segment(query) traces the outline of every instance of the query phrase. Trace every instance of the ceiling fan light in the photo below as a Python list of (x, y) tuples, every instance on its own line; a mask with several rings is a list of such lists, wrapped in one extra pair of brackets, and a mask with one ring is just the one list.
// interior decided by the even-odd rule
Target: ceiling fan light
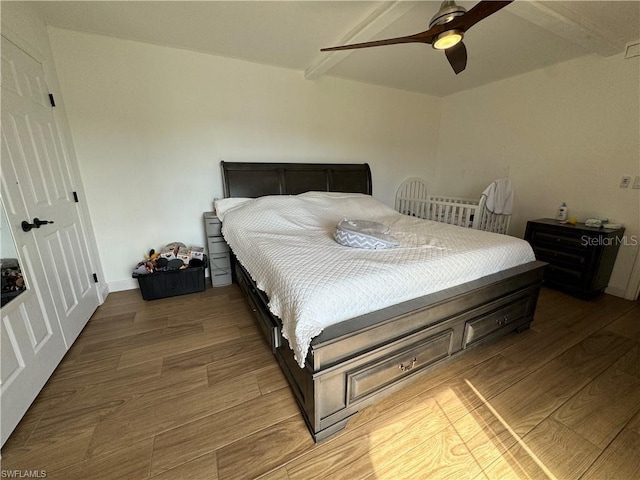
[(445, 50), (454, 46), (458, 44), (463, 38), (463, 32), (459, 30), (452, 30), (446, 31), (438, 35), (435, 39), (432, 44), (433, 48), (440, 50)]

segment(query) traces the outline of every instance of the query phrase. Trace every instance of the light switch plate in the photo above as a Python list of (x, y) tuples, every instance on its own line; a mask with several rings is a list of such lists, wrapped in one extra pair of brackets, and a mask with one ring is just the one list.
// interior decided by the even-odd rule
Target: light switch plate
[(631, 188), (636, 189), (640, 189), (640, 175), (637, 175), (634, 180), (633, 187)]
[(620, 188), (628, 188), (631, 178), (630, 176), (623, 176), (621, 179), (620, 186), (619, 184)]

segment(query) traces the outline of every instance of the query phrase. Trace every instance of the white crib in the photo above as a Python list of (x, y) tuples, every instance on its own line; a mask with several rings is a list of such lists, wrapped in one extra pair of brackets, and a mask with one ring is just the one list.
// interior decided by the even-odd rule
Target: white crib
[(488, 210), (485, 206), (486, 196), (481, 195), (479, 199), (464, 198), (439, 195), (429, 195), (424, 181), (419, 178), (410, 178), (401, 184), (396, 193), (395, 209), (400, 213), (425, 219), (471, 228), (503, 234), (507, 234), (509, 226), (511, 215), (496, 214)]

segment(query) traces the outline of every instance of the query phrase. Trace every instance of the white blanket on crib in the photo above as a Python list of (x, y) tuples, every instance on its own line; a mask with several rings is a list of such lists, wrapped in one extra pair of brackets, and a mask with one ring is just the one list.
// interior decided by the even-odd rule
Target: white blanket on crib
[(513, 208), (515, 194), (510, 178), (501, 178), (491, 183), (485, 190), (482, 195), (486, 195), (486, 200), (485, 205), (488, 210), (493, 213), (498, 214), (511, 215)]
[[(535, 260), (528, 242), (511, 237), (419, 219), (400, 214), (370, 196), (360, 194), (309, 192), (295, 196), (270, 196), (244, 202), (227, 209), (222, 201), (217, 207), (223, 217), (222, 233), (238, 259), (261, 289), (268, 294), (270, 311), (282, 320), (283, 336), (287, 338), (299, 364), (303, 366), (311, 340), (329, 325)], [(401, 245), (395, 248), (382, 250), (362, 250), (343, 246), (334, 241), (333, 232), (337, 223), (344, 218), (376, 221), (387, 226)]]

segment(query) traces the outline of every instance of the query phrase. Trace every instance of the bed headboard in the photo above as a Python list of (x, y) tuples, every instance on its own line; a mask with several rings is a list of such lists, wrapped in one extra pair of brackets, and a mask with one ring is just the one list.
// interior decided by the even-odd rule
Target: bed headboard
[(368, 164), (326, 164), (301, 163), (260, 163), (226, 162), (221, 162), (223, 185), (223, 192), (225, 197), (248, 197), (252, 198), (267, 195), (282, 195), (303, 193), (309, 191), (343, 192), (372, 194), (372, 184), (370, 168)]

